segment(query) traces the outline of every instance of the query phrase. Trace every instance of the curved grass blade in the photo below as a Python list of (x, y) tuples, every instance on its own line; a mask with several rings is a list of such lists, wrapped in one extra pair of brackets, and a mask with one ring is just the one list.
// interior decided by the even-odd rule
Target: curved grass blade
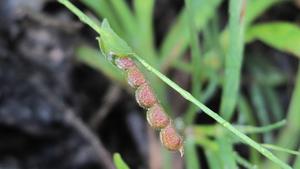
[(114, 153), (113, 158), (114, 164), (115, 164), (117, 169), (130, 169), (128, 166), (123, 160), (120, 154), (118, 153)]

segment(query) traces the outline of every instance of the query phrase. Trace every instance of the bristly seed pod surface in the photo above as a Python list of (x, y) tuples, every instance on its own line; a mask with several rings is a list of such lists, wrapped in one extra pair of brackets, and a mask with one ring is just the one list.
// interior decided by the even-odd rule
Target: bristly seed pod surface
[(145, 83), (146, 83), (146, 81), (143, 74), (142, 73), (136, 66), (132, 66), (134, 67), (129, 68), (127, 74), (127, 79), (128, 83), (131, 87), (136, 88), (140, 86)]
[(127, 72), (127, 76), (128, 84), (132, 87), (136, 89), (135, 94), (136, 100), (139, 105), (145, 109), (147, 109), (147, 120), (151, 127), (155, 129), (160, 129), (160, 139), (163, 145), (168, 149), (172, 151), (179, 151), (182, 157), (183, 155), (183, 140), (181, 136), (176, 132), (175, 128), (171, 125), (171, 120), (166, 114), (164, 110), (158, 102), (154, 93), (145, 78), (143, 74), (139, 69), (132, 59), (128, 57), (119, 57), (115, 55), (111, 54), (109, 60), (112, 62), (120, 69)]
[(177, 134), (177, 133), (173, 126), (170, 124), (165, 128), (161, 130), (160, 134), (160, 138), (163, 145), (168, 149), (174, 151), (180, 151), (182, 157), (183, 155), (183, 140), (179, 134)]
[(141, 107), (145, 108), (149, 108), (155, 104), (156, 102), (157, 104), (157, 100), (151, 88), (150, 87), (147, 83), (146, 83), (142, 85), (137, 89), (135, 94), (136, 100)]
[(134, 62), (131, 58), (127, 57), (119, 57), (114, 60), (114, 64), (119, 68), (123, 70), (127, 70), (132, 67), (135, 67), (135, 63)]
[(155, 129), (161, 129), (166, 127), (170, 124), (170, 120), (163, 109), (159, 104), (156, 104), (150, 108), (147, 112), (147, 120), (151, 127)]

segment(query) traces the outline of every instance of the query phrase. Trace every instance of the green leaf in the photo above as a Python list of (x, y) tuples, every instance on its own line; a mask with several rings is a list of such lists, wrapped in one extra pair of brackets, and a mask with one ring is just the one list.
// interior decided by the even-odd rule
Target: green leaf
[(259, 40), (274, 48), (294, 55), (300, 58), (300, 46), (299, 48), (300, 40), (300, 27), (294, 24), (285, 22), (272, 22), (274, 23), (258, 24), (251, 26), (248, 30), (246, 36), (246, 40), (247, 42), (251, 42), (255, 40)]
[(124, 162), (120, 154), (118, 153), (114, 153), (113, 157), (114, 163), (115, 164), (117, 169), (129, 169), (128, 165)]
[(122, 56), (126, 56), (131, 54), (133, 53), (132, 50), (125, 41), (118, 36), (111, 28), (107, 20), (105, 19), (104, 18), (101, 25), (100, 38), (97, 38), (99, 43), (100, 48), (104, 56), (108, 57), (112, 54), (122, 57)]

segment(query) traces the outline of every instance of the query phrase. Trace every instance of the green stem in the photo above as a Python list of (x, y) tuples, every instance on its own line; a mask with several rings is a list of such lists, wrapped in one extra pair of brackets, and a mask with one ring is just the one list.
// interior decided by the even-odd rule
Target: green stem
[(254, 141), (249, 137), (238, 130), (228, 122), (216, 113), (200, 102), (193, 96), (188, 92), (179, 86), (171, 80), (147, 63), (141, 58), (135, 54), (132, 55), (144, 66), (144, 67), (157, 76), (164, 82), (176, 91), (183, 97), (194, 104), (199, 108), (205, 113), (215, 120), (238, 137), (247, 144), (253, 147), (254, 148), (266, 157), (272, 161), (280, 166), (281, 168), (286, 169), (292, 169), (291, 167), (283, 162), (275, 156), (268, 150), (261, 146), (261, 145)]
[(79, 18), (82, 22), (88, 25), (98, 33), (100, 34), (101, 33), (101, 29), (99, 25), (95, 24), (98, 23), (92, 20), (92, 19), (87, 16), (75, 6), (70, 2), (67, 0), (59, 0), (57, 1), (63, 4)]

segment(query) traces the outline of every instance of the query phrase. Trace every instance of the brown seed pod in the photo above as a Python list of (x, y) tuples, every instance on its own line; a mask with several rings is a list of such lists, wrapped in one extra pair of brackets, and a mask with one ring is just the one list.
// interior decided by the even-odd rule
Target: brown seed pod
[(135, 66), (135, 64), (133, 60), (131, 58), (127, 57), (120, 57), (116, 58), (114, 62), (115, 62), (115, 65), (119, 68), (123, 70), (128, 70), (130, 68)]
[(172, 151), (180, 151), (182, 157), (183, 155), (183, 141), (182, 137), (178, 134), (177, 133), (173, 126), (171, 124), (161, 130), (160, 135), (160, 139), (163, 145), (168, 149)]
[(155, 129), (161, 129), (166, 127), (170, 124), (170, 120), (163, 109), (159, 104), (154, 104), (147, 112), (147, 120), (151, 127)]
[(135, 93), (136, 100), (139, 105), (144, 108), (148, 108), (152, 107), (156, 102), (157, 104), (157, 100), (152, 90), (148, 84), (146, 83), (145, 83), (139, 87), (138, 88)]
[(128, 83), (131, 87), (136, 88), (140, 86), (145, 83), (146, 83), (146, 81), (143, 74), (142, 73), (138, 68), (139, 67), (134, 66), (130, 68), (129, 67), (127, 74), (127, 79)]

